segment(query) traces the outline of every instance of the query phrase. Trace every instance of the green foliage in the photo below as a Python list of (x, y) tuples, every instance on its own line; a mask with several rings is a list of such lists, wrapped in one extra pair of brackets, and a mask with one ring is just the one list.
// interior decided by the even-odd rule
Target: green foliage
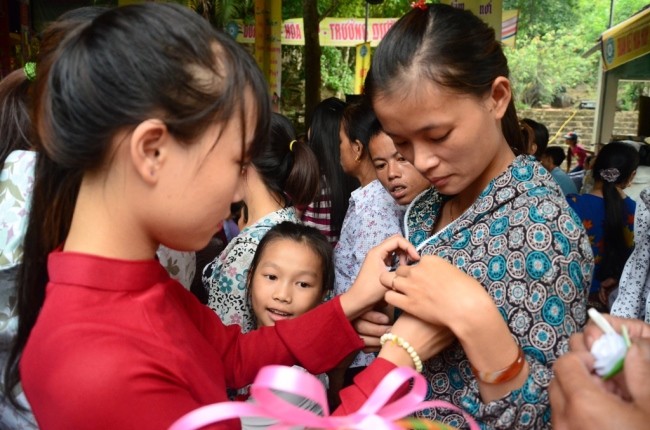
[(583, 40), (575, 32), (564, 30), (558, 30), (540, 36), (536, 36), (524, 41), (518, 41), (517, 49), (506, 48), (505, 52), (509, 62), (514, 93), (520, 107), (532, 107), (544, 104), (550, 104), (552, 100), (567, 88), (571, 88), (581, 84), (595, 86), (596, 78), (597, 56), (583, 58), (581, 54), (586, 50)]
[(340, 97), (344, 94), (353, 92), (354, 82), (354, 69), (355, 53), (354, 48), (323, 47), (321, 59), (322, 80), (324, 89)]

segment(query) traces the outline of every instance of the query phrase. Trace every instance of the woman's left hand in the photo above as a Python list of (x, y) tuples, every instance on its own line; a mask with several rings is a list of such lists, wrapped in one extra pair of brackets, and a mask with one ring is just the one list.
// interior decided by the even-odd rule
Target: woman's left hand
[(476, 280), (438, 256), (423, 256), (418, 264), (409, 266), (400, 266), (396, 271), (382, 274), (380, 278), (381, 283), (389, 290), (385, 295), (385, 299), (388, 303), (430, 323), (450, 327), (461, 318), (471, 312), (481, 312), (484, 306), (496, 307), (481, 284)]

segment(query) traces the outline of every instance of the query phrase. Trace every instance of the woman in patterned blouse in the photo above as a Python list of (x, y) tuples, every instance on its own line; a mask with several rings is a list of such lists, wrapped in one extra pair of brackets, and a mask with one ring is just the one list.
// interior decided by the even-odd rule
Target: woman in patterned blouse
[[(444, 5), (419, 3), (392, 27), (376, 51), (365, 87), (384, 130), (392, 138), (397, 148), (434, 186), (411, 203), (405, 217), (405, 234), (422, 256), (418, 264), (400, 266), (395, 273), (382, 274), (382, 283), (389, 288), (385, 301), (456, 336), (452, 345), (440, 345), (440, 352), (425, 364), (424, 373), (429, 381), (429, 397), (449, 401), (469, 412), (486, 428), (520, 429), (549, 427), (550, 421), (548, 390), (553, 362), (567, 350), (569, 335), (581, 330), (586, 320), (586, 301), (592, 266), (591, 250), (581, 222), (569, 208), (558, 186), (532, 156), (526, 155), (514, 105), (506, 59), (492, 29), (472, 13)], [(461, 427), (465, 421), (458, 413), (429, 411), (422, 414)]]

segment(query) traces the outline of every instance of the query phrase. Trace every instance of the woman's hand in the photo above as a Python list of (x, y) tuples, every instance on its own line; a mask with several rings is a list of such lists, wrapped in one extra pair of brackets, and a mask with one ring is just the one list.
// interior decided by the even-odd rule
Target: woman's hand
[[(626, 357), (622, 374), (616, 375), (616, 381), (604, 381), (593, 373), (594, 358), (585, 349), (584, 338), (578, 339), (579, 335), (573, 335), (572, 349), (575, 344), (580, 349), (571, 351), (558, 359), (554, 366), (554, 377), (549, 387), (549, 393), (552, 410), (552, 421), (554, 429), (563, 430), (598, 429), (615, 430), (622, 428), (629, 429), (645, 429), (650, 421), (650, 386), (647, 382), (650, 378), (650, 341), (647, 337), (635, 339)], [(624, 396), (615, 386), (623, 381), (626, 386)]]
[(476, 280), (441, 258), (436, 256), (423, 256), (417, 265), (401, 266), (394, 272), (386, 272), (381, 274), (380, 281), (389, 290), (384, 297), (388, 303), (430, 323), (451, 327), (465, 319), (468, 314), (474, 312), (482, 312), (485, 307), (495, 308), (494, 304), (482, 285)]
[[(448, 328), (431, 324), (406, 313), (403, 313), (395, 322), (390, 332), (400, 337), (410, 343), (423, 362), (439, 353), (453, 343), (456, 338)], [(413, 361), (409, 354), (402, 348), (389, 341), (381, 349), (378, 356), (388, 360), (399, 366), (407, 366), (414, 367)]]
[(380, 282), (380, 275), (388, 272), (388, 267), (392, 265), (395, 258), (399, 259), (401, 264), (405, 264), (409, 261), (416, 261), (420, 258), (413, 245), (400, 235), (394, 235), (369, 251), (366, 257), (357, 277), (349, 290), (340, 296), (341, 306), (348, 319), (352, 320), (369, 310), (378, 302), (383, 299), (386, 291)]
[(384, 334), (390, 331), (392, 326), (389, 317), (384, 313), (376, 310), (372, 310), (365, 313), (360, 317), (353, 321), (353, 326), (365, 344), (363, 351), (367, 353), (372, 352), (376, 352), (380, 350), (380, 337)]

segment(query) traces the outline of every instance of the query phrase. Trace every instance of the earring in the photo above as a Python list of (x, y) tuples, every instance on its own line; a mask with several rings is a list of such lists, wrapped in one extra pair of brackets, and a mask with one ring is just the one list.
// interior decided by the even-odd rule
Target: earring
[(362, 162), (361, 161), (361, 156), (359, 153), (355, 158), (355, 162), (358, 163)]

